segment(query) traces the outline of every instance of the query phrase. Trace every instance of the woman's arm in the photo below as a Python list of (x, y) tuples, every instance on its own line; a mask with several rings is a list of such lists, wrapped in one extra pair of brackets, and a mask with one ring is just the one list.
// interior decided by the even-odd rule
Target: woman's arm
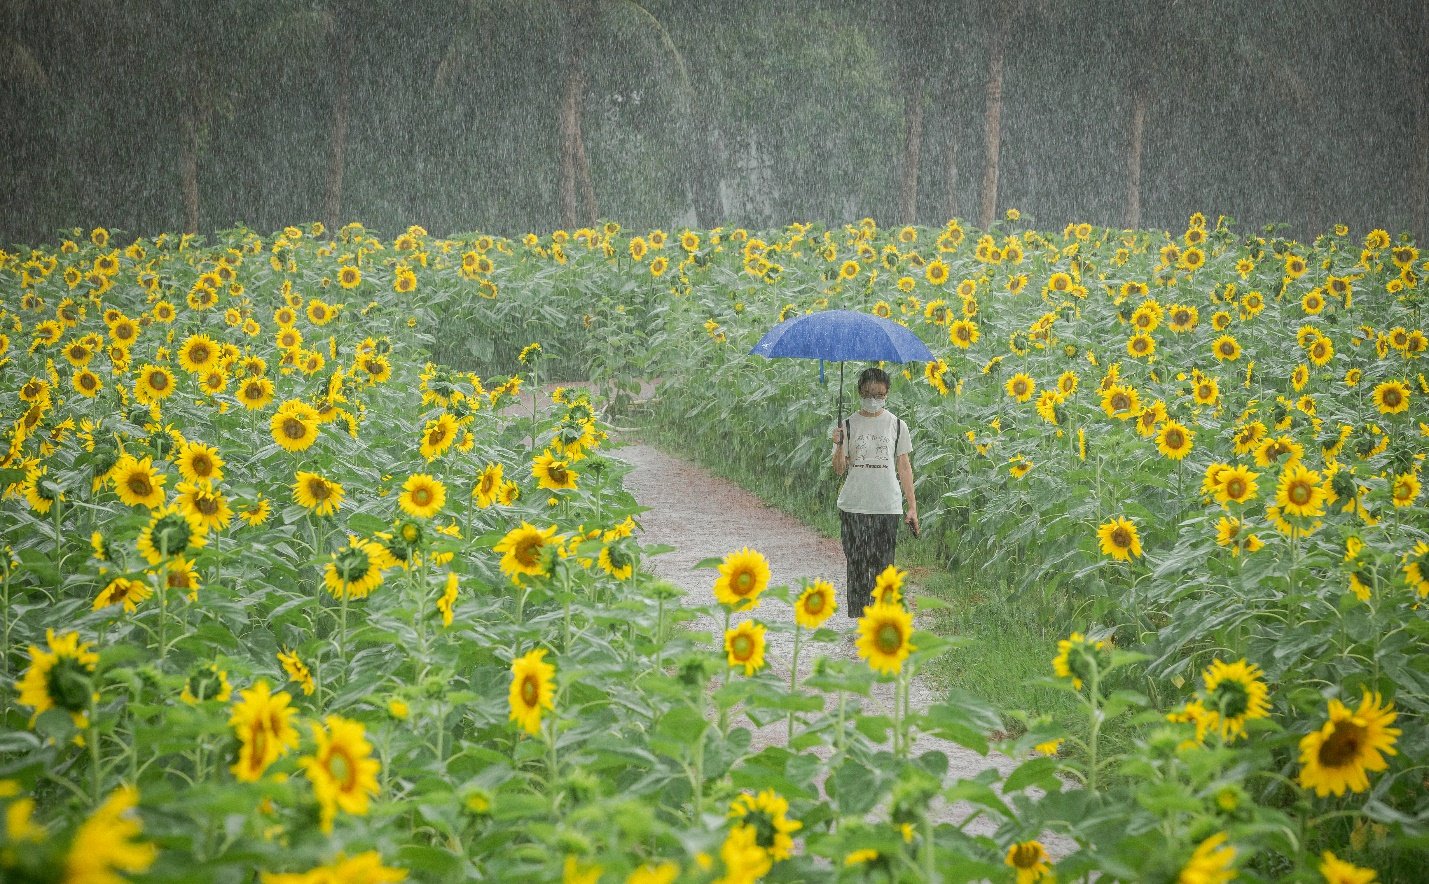
[(844, 428), (840, 426), (833, 431), (834, 448), (832, 464), (835, 475), (843, 476), (847, 469), (848, 463), (844, 449)]
[(907, 503), (907, 514), (904, 518), (917, 526), (917, 509), (912, 469), (909, 454), (898, 455), (896, 465), (898, 479), (905, 499)]

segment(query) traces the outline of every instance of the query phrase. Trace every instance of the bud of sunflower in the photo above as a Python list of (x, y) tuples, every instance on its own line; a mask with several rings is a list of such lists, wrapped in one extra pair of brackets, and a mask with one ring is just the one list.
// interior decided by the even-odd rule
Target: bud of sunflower
[(679, 681), (686, 686), (702, 688), (721, 665), (723, 661), (717, 660), (709, 654), (692, 654), (684, 655), (678, 662), (677, 667)]
[(150, 533), (150, 543), (156, 552), (166, 558), (182, 554), (187, 550), (192, 539), (192, 528), (188, 520), (181, 513), (170, 513), (157, 520)]

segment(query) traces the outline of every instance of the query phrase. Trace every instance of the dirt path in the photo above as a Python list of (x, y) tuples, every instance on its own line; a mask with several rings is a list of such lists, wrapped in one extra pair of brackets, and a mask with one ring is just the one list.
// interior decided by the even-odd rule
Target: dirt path
[[(667, 544), (676, 548), (646, 561), (644, 566), (657, 576), (681, 588), (690, 605), (712, 605), (715, 571), (693, 569), (695, 563), (749, 546), (766, 556), (771, 568), (770, 586), (789, 586), (794, 596), (804, 579), (825, 579), (834, 585), (840, 609), (825, 625), (847, 634), (856, 631), (855, 622), (844, 613), (845, 560), (840, 541), (822, 536), (806, 525), (769, 506), (748, 491), (693, 464), (640, 441), (635, 431), (616, 431), (605, 454), (633, 465), (623, 484), (648, 511), (637, 517), (642, 545)], [(912, 742), (911, 758), (935, 750), (950, 758), (945, 786), (989, 768), (996, 768), (1005, 776), (1019, 764), (1014, 759), (995, 753), (984, 756), (946, 740), (922, 734)], [(800, 680), (808, 678), (819, 655), (861, 661), (854, 646), (843, 635), (838, 643), (800, 644)], [(787, 680), (792, 659), (792, 632), (766, 632), (766, 664), (771, 671)], [(870, 698), (853, 697), (848, 714), (893, 715), (893, 684), (875, 684)], [(734, 616), (731, 626), (751, 617), (765, 624), (794, 623), (792, 604), (765, 596), (755, 611)], [(784, 745), (787, 725), (781, 720), (759, 729), (736, 708), (734, 722), (751, 728), (755, 752), (769, 745)], [(976, 809), (965, 801), (949, 804), (939, 797), (934, 809), (936, 820), (958, 824)], [(940, 699), (921, 677), (910, 684), (910, 709), (926, 709)], [(706, 616), (692, 620), (687, 628), (710, 633), (722, 648), (723, 619)], [(1074, 852), (1075, 843), (1049, 832), (1040, 837), (1055, 859)], [(981, 816), (965, 826), (970, 834), (992, 834), (997, 824)], [(920, 588), (910, 579), (904, 586), (905, 597), (916, 599)], [(654, 385), (644, 384), (641, 399), (650, 396)], [(826, 759), (831, 750), (825, 745), (815, 750)], [(543, 402), (549, 402), (550, 385), (543, 385)]]

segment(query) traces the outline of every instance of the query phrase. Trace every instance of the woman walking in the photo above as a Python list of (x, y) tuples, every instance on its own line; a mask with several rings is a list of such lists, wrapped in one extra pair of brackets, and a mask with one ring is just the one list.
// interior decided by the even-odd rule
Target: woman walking
[(858, 387), (862, 408), (834, 428), (832, 464), (835, 475), (847, 475), (838, 497), (842, 543), (847, 562), (845, 610), (851, 619), (861, 618), (864, 608), (872, 603), (872, 591), (877, 575), (893, 561), (900, 515), (916, 536), (919, 527), (911, 461), (911, 437), (906, 423), (884, 407), (890, 386), (890, 376), (880, 368), (870, 366), (859, 375)]

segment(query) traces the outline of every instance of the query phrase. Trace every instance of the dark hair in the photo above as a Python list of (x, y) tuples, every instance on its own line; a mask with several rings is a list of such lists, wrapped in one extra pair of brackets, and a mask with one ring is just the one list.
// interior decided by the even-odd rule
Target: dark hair
[(858, 380), (857, 389), (861, 393), (865, 385), (870, 382), (875, 382), (882, 383), (886, 389), (891, 389), (891, 382), (888, 373), (882, 369), (875, 366), (870, 366), (862, 371)]

